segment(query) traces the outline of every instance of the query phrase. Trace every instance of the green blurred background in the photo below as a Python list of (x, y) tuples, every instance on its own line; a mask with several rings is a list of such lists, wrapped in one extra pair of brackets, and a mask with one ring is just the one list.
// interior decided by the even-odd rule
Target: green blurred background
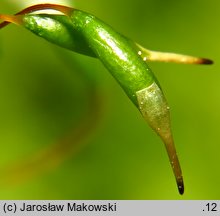
[[(12, 25), (0, 31), (0, 142), (1, 146), (0, 157), (0, 199), (220, 199), (220, 137), (220, 113), (220, 86), (219, 41), (220, 35), (219, 20), (220, 0), (188, 0), (181, 1), (171, 0), (113, 0), (109, 1), (97, 0), (65, 0), (67, 4), (94, 14), (116, 29), (149, 49), (189, 54), (213, 59), (216, 63), (211, 66), (180, 65), (159, 63), (149, 63), (150, 66), (160, 82), (171, 108), (172, 126), (176, 146), (182, 166), (185, 183), (185, 195), (179, 196), (173, 174), (162, 142), (143, 120), (140, 114), (119, 86), (100, 62), (94, 59), (70, 52), (49, 43), (22, 28)], [(1, 0), (0, 13), (13, 14), (28, 5), (25, 0)], [(98, 102), (93, 108), (96, 114), (91, 114), (91, 91), (98, 92)], [(88, 128), (78, 136), (79, 127)], [(28, 1), (29, 5), (38, 1)], [(56, 0), (56, 4), (65, 2)]]

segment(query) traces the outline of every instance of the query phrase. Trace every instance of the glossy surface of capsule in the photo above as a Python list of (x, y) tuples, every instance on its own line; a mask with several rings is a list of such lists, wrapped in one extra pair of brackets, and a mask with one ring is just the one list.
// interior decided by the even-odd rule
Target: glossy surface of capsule
[[(136, 92), (151, 85), (153, 82), (157, 82), (153, 74), (146, 63), (138, 54), (135, 46), (131, 46), (130, 40), (115, 31), (110, 27), (94, 16), (78, 10), (74, 10), (70, 20), (68, 17), (49, 15), (25, 15), (23, 19), (25, 27), (35, 33), (58, 45), (75, 51), (80, 53), (98, 57), (119, 83), (133, 102), (139, 108), (136, 95)], [(80, 37), (80, 43), (77, 42)], [(64, 22), (64, 25), (59, 24)]]

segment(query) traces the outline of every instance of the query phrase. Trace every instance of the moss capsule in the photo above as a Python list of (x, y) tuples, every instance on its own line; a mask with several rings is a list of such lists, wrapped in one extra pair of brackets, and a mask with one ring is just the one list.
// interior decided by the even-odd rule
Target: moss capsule
[[(202, 61), (197, 58), (173, 54), (153, 52), (142, 47), (119, 33), (96, 17), (83, 11), (58, 5), (46, 4), (30, 6), (17, 14), (23, 14), (25, 15), (13, 17), (2, 15), (0, 17), (6, 21), (10, 22), (14, 22), (22, 25), (29, 30), (51, 42), (67, 49), (86, 55), (98, 58), (110, 72), (124, 90), (128, 96), (139, 110), (144, 118), (152, 128), (161, 138), (165, 145), (169, 158), (176, 180), (180, 194), (183, 194), (184, 190), (183, 178), (178, 158), (176, 152), (170, 126), (170, 115), (168, 105), (160, 86), (154, 75), (146, 63), (146, 59), (164, 61), (173, 61), (187, 63), (212, 63), (206, 59)], [(58, 10), (64, 13), (65, 15), (29, 14), (30, 12), (49, 8)], [(0, 28), (8, 23), (5, 22), (0, 24)], [(143, 52), (147, 56), (143, 58), (140, 54)], [(182, 62), (183, 56), (186, 60)]]

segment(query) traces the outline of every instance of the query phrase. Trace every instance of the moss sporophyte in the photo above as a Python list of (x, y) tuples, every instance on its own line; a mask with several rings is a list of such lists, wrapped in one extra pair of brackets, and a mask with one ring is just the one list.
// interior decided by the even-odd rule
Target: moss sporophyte
[[(111, 27), (96, 17), (86, 12), (64, 6), (51, 4), (39, 4), (27, 8), (13, 16), (5, 15), (0, 15), (0, 19), (4, 21), (0, 25), (0, 29), (10, 23), (14, 23), (22, 26), (50, 42), (70, 50), (92, 57), (99, 58), (104, 65), (121, 86), (131, 100), (140, 111), (142, 115), (151, 127), (161, 138), (165, 145), (169, 158), (176, 180), (180, 195), (184, 193), (184, 184), (180, 165), (175, 148), (171, 130), (169, 107), (159, 84), (151, 70), (147, 65), (147, 61), (156, 61), (171, 62), (191, 64), (212, 64), (212, 60), (188, 56), (177, 54), (152, 51), (145, 48), (117, 32)], [(64, 15), (34, 14), (30, 14), (35, 11), (45, 10), (43, 9), (53, 9), (62, 12)]]

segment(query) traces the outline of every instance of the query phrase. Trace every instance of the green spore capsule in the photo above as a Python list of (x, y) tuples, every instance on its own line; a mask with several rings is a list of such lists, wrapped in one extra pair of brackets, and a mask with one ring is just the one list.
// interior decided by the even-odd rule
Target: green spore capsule
[[(148, 50), (127, 38), (119, 33), (99, 19), (92, 15), (83, 11), (58, 5), (46, 4), (40, 4), (25, 9), (17, 14), (22, 16), (12, 16), (0, 15), (0, 18), (6, 21), (0, 24), (0, 28), (4, 26), (9, 22), (13, 22), (23, 26), (37, 35), (55, 44), (67, 49), (89, 56), (98, 58), (122, 87), (128, 96), (139, 110), (144, 118), (152, 128), (161, 138), (165, 145), (169, 158), (176, 180), (180, 194), (184, 194), (184, 187), (182, 174), (178, 158), (176, 152), (171, 131), (169, 107), (159, 84), (154, 75), (148, 66), (145, 60), (160, 61), (169, 61), (174, 62), (208, 64), (212, 61), (205, 59), (201, 61), (197, 58), (175, 54), (156, 52)], [(54, 15), (42, 14), (38, 15), (29, 13), (39, 10), (48, 9), (48, 8), (63, 12), (66, 16), (60, 15)], [(146, 55), (143, 58), (142, 54)]]
[(23, 20), (24, 26), (36, 34), (58, 45), (80, 53), (99, 58), (105, 66), (122, 87), (128, 96), (140, 111), (144, 118), (162, 139), (164, 141), (177, 182), (180, 194), (183, 194), (184, 188), (181, 170), (174, 146), (170, 128), (170, 123), (168, 106), (162, 91), (154, 75), (146, 63), (138, 53), (135, 46), (131, 42), (129, 39), (118, 33), (99, 19), (94, 16), (79, 10), (73, 10), (73, 11), (69, 18), (61, 16), (47, 15), (24, 15)]
[(164, 141), (177, 182), (180, 195), (184, 192), (183, 180), (180, 165), (176, 153), (170, 129), (169, 110), (167, 109), (167, 103), (158, 82), (150, 69), (146, 63), (138, 53), (135, 44), (132, 44), (131, 41), (94, 16), (85, 12), (78, 10), (69, 9), (64, 11), (69, 16), (47, 15), (32, 15), (28, 14), (12, 19), (13, 21), (23, 25), (26, 28), (43, 38), (62, 47), (87, 55), (99, 58), (104, 65), (118, 82), (122, 87), (128, 96), (140, 111), (144, 118), (162, 139)]
[[(25, 15), (23, 18), (23, 25), (28, 29), (51, 42), (63, 47), (80, 53), (99, 58), (123, 88), (129, 97), (138, 108), (139, 106), (137, 100), (136, 92), (148, 86), (154, 82), (155, 78), (151, 71), (147, 65), (138, 54), (134, 46), (131, 45), (130, 40), (116, 32), (110, 27), (94, 16), (78, 10), (74, 10), (70, 18), (65, 16), (43, 15)], [(78, 38), (80, 39), (78, 44)]]

